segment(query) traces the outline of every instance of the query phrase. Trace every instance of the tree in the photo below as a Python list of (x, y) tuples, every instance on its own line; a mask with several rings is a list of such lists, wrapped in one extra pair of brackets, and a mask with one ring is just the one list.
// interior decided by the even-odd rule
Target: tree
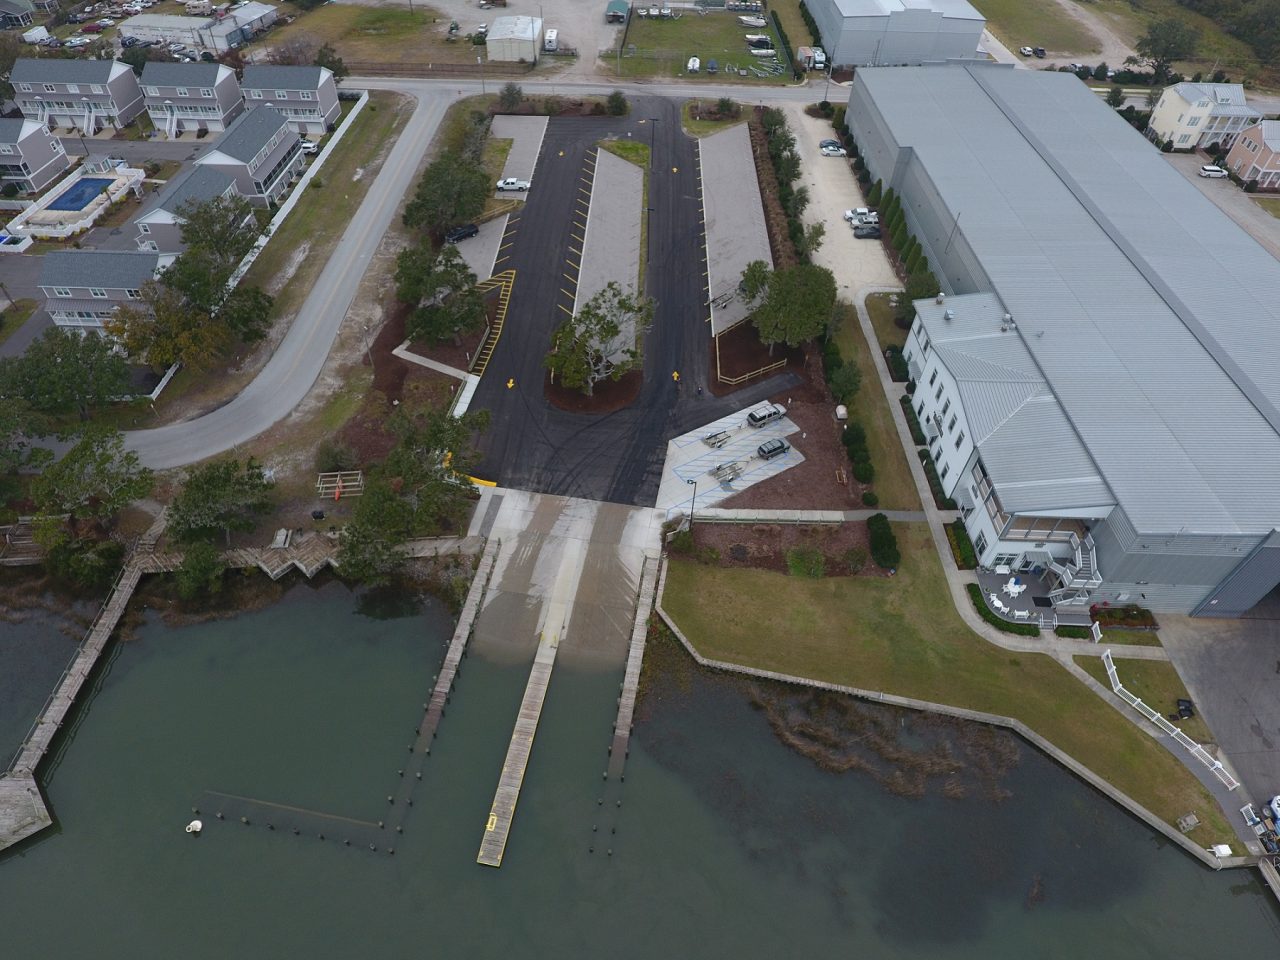
[(326, 42), (317, 51), (313, 62), (315, 66), (329, 69), (333, 73), (335, 82), (340, 82), (348, 76), (350, 72), (345, 63), (331, 43)]
[(229, 548), (231, 531), (247, 531), (253, 529), (256, 517), (270, 508), (270, 493), (275, 483), (267, 478), (260, 464), (251, 458), (243, 464), (237, 459), (215, 460), (187, 471), (182, 489), (171, 504), (168, 527), (181, 540), (192, 541), (209, 538), (221, 531)]
[(164, 49), (142, 44), (139, 44), (123, 49), (117, 58), (130, 66), (136, 75), (140, 76), (148, 62), (173, 62)]
[(1139, 64), (1151, 67), (1154, 84), (1163, 83), (1168, 77), (1173, 61), (1190, 59), (1194, 55), (1199, 39), (1199, 30), (1177, 17), (1167, 17), (1150, 23), (1145, 34), (1135, 42), (1136, 56), (1126, 58), (1126, 64)]
[(74, 534), (78, 520), (87, 517), (104, 520), (135, 500), (146, 496), (152, 490), (153, 473), (142, 465), (136, 453), (124, 450), (124, 434), (114, 429), (91, 427), (62, 458), (46, 468), (32, 483), (31, 495), (41, 513), (47, 516), (70, 515), (69, 525)]
[(406, 226), (430, 232), (442, 230), (452, 225), (468, 221), (479, 215), (483, 210), (487, 199), (493, 192), (493, 184), (482, 166), (450, 151), (442, 154), (427, 167), (403, 215), (403, 221)]
[(1091, 78), (1098, 81), (1104, 81), (1108, 79), (1109, 68), (1106, 62), (1102, 61), (1091, 72)]
[(215, 321), (223, 326), (228, 334), (249, 343), (263, 339), (270, 325), (270, 315), (274, 302), (272, 297), (257, 287), (237, 285), (227, 296), (216, 313)]
[[(320, 44), (316, 37), (306, 33), (296, 33), (271, 47), (267, 53), (267, 62), (277, 65), (313, 65), (320, 49)], [(323, 0), (310, 5), (318, 7)]]
[(454, 245), (446, 245), (437, 253), (427, 244), (423, 243), (405, 249), (398, 255), (396, 272), (397, 296), (402, 302), (415, 305), (406, 325), (406, 333), (412, 340), (423, 336), (440, 341), (452, 336), (459, 343), (461, 334), (478, 330), (483, 324), (486, 314), (483, 296), (475, 286), (476, 278)]
[(759, 301), (767, 291), (772, 272), (765, 260), (756, 260), (749, 263), (743, 272), (739, 286), (739, 290), (745, 302), (752, 303)]
[[(263, 235), (264, 229), (260, 226), (249, 202), (240, 195), (229, 198), (221, 197), (201, 202), (193, 201), (181, 205), (177, 212), (181, 221), (180, 230), (185, 250), (189, 253), (193, 250), (199, 255), (190, 259), (213, 274), (211, 284), (224, 286), (241, 262)], [(210, 301), (194, 297), (195, 301), (203, 305)]]
[(7, 30), (0, 33), (0, 99), (7, 100), (13, 97), (13, 88), (9, 78), (16, 61), (24, 55), (24, 45), (20, 38), (20, 34), (15, 31)]
[(525, 99), (521, 86), (509, 80), (501, 89), (498, 96), (498, 107), (505, 111), (511, 111), (517, 109)]
[(197, 370), (207, 370), (216, 359), (218, 351), (230, 340), (224, 328), (212, 322), (207, 314), (190, 306), (181, 293), (160, 283), (149, 281), (141, 288), (141, 306), (123, 305), (104, 325), (104, 331), (121, 343), (131, 356), (146, 363), (156, 370), (165, 370), (176, 362)]
[(45, 428), (39, 416), (32, 411), (27, 403), (18, 396), (0, 399), (0, 477), (15, 473), (24, 468), (39, 467), (52, 457), (49, 450), (33, 445), (33, 438), (45, 435)]
[(608, 96), (606, 102), (606, 108), (609, 114), (613, 116), (624, 116), (628, 111), (628, 102), (624, 93), (620, 89), (615, 89)]
[(0, 359), (0, 396), (22, 398), (33, 410), (54, 413), (77, 412), (82, 420), (88, 420), (90, 409), (121, 397), (130, 391), (130, 382), (126, 363), (108, 339), (91, 334), (83, 335), (53, 326), (30, 345), (22, 357)]
[(1119, 85), (1113, 85), (1106, 96), (1106, 103), (1113, 108), (1118, 109), (1124, 105), (1125, 98), (1123, 88)]
[(566, 388), (582, 390), (587, 396), (592, 396), (595, 384), (606, 378), (617, 380), (640, 364), (642, 358), (635, 344), (652, 323), (653, 303), (648, 298), (636, 296), (632, 290), (623, 291), (617, 282), (611, 281), (556, 330), (545, 364)]
[(740, 106), (731, 98), (726, 96), (718, 99), (716, 106), (716, 113), (722, 118), (728, 118), (737, 117), (740, 112)]
[(178, 594), (185, 600), (192, 600), (201, 596), (215, 594), (221, 590), (226, 565), (219, 551), (210, 543), (202, 541), (191, 544), (185, 549), (181, 563), (176, 571), (175, 577)]
[(762, 342), (772, 347), (779, 342), (794, 347), (814, 338), (825, 330), (831, 317), (835, 302), (836, 286), (833, 275), (825, 268), (807, 264), (775, 272), (771, 275), (763, 302), (753, 312), (752, 319)]
[(913, 301), (934, 298), (940, 291), (940, 286), (936, 278), (931, 272), (923, 271), (908, 276), (904, 292), (898, 296), (895, 312), (895, 324), (904, 329), (909, 328), (914, 318), (915, 310)]
[(856, 395), (860, 388), (861, 380), (861, 373), (855, 362), (846, 362), (837, 367), (828, 378), (828, 386), (836, 402), (848, 405)]
[(801, 241), (798, 245), (798, 253), (805, 258), (811, 258), (820, 248), (825, 237), (825, 224), (821, 222), (815, 222), (805, 228)]
[(472, 442), (472, 436), (487, 426), (489, 413), (482, 412), (453, 417), (440, 409), (428, 408), (412, 413), (399, 409), (387, 425), (398, 440), (378, 472), (410, 507), (412, 530), (419, 535), (438, 531), (445, 522), (458, 524), (470, 508), (469, 486), (458, 481), (472, 472), (479, 458)]
[(339, 541), (338, 568), (344, 577), (372, 585), (380, 585), (389, 582), (406, 558), (400, 547), (408, 538), (412, 521), (412, 508), (394, 492), (386, 481), (375, 477), (370, 480), (358, 502), (352, 519), (343, 530)]

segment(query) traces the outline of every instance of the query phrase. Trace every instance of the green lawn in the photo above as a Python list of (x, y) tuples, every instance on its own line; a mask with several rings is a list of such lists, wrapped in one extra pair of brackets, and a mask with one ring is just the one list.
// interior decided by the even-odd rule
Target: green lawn
[(718, 568), (672, 559), (662, 604), (701, 654), (709, 658), (1017, 718), (1171, 824), (1193, 809), (1203, 822), (1190, 836), (1200, 846), (1235, 838), (1210, 794), (1176, 758), (1045, 655), (1010, 653), (988, 643), (970, 631), (956, 613), (926, 524), (893, 524), (903, 553), (897, 576), (804, 580), (769, 571)]
[(39, 305), (35, 299), (20, 298), (13, 302), (12, 306), (0, 315), (0, 344), (2, 344), (26, 322)]
[[(744, 38), (747, 33), (772, 35), (780, 59), (785, 57), (771, 24), (763, 28), (746, 28), (737, 22), (736, 15), (727, 12), (711, 13), (701, 16), (688, 10), (678, 19), (632, 18), (621, 59), (612, 58), (611, 67), (625, 77), (677, 77), (723, 83), (733, 69), (746, 69), (748, 75), (735, 77), (735, 81), (786, 83), (791, 81), (790, 71), (786, 70), (781, 75), (758, 78), (750, 69), (762, 69), (761, 59), (750, 55)], [(702, 62), (703, 71), (689, 76), (685, 71), (688, 60), (696, 55)], [(708, 61), (717, 60), (720, 73), (713, 75), (706, 73)]]
[(868, 296), (866, 306), (881, 351), (892, 345), (904, 346), (909, 332), (898, 327), (894, 321), (894, 310), (891, 300), (895, 295), (887, 293), (879, 293)]
[(868, 347), (855, 315), (840, 323), (835, 339), (843, 358), (847, 361), (853, 357), (862, 375), (861, 386), (850, 408), (850, 417), (866, 429), (868, 447), (875, 470), (873, 488), (879, 499), (879, 507), (891, 510), (920, 510), (920, 504), (907, 459), (899, 439), (889, 403), (880, 385), (872, 354), (873, 347)]
[(714, 107), (715, 101), (710, 99), (698, 101), (692, 100), (685, 101), (682, 107), (682, 124), (686, 133), (691, 136), (700, 138), (746, 121), (746, 114), (741, 114), (735, 118), (715, 120), (696, 118), (691, 115), (696, 103), (700, 103), (706, 107)]
[(459, 21), (459, 39), (450, 42), (446, 38), (451, 18), (429, 7), (416, 5), (413, 11), (396, 7), (327, 3), (308, 11), (286, 5), (280, 13), (291, 12), (297, 17), (294, 22), (271, 31), (258, 43), (252, 45), (253, 51), (281, 45), (297, 40), (314, 41), (316, 45), (331, 43), (343, 59), (352, 62), (394, 63), (407, 61), (415, 62), (475, 63), (476, 55), (486, 55), (485, 46), (474, 46), (464, 36), (491, 19), (487, 14), (498, 11), (473, 11)]
[[(1177, 699), (1189, 699), (1189, 695), (1175, 668), (1168, 661), (1134, 661), (1122, 660), (1116, 663), (1117, 672), (1123, 687), (1162, 714), (1177, 713)], [(1203, 719), (1198, 714), (1189, 720), (1174, 721), (1185, 734), (1200, 743), (1213, 742), (1213, 737)], [(1073, 657), (1076, 663), (1110, 690), (1110, 683), (1100, 657)]]
[[(815, 42), (800, 12), (800, 0), (772, 0), (769, 4), (769, 10), (777, 13), (782, 26), (792, 46), (793, 51), (800, 46), (811, 46)], [(771, 19), (766, 12), (765, 17), (769, 20), (772, 27)]]
[(1255, 197), (1253, 199), (1261, 208), (1276, 218), (1280, 218), (1280, 197)]
[(987, 27), (1007, 47), (1014, 53), (1022, 46), (1041, 46), (1058, 53), (1085, 54), (1096, 53), (1100, 48), (1097, 40), (1087, 28), (1064, 12), (1054, 0), (972, 0), (973, 6), (987, 18)]

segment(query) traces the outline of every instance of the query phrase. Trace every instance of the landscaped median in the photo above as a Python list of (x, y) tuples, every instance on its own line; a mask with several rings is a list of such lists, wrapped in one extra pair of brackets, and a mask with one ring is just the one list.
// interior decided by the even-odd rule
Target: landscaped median
[(1016, 719), (1170, 825), (1192, 810), (1202, 822), (1189, 836), (1200, 847), (1236, 839), (1211, 795), (1174, 756), (1046, 655), (1011, 653), (984, 641), (967, 628), (955, 609), (926, 524), (893, 524), (903, 556), (895, 577), (796, 578), (769, 570), (725, 568), (672, 558), (666, 578), (663, 608), (704, 658)]

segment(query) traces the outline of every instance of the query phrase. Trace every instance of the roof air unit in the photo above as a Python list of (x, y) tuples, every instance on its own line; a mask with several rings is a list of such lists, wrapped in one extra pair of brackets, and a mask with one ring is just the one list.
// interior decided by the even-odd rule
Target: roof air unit
[(1013, 318), (1010, 313), (1005, 313), (1003, 318), (1005, 323), (1011, 323)]
[(936, 298), (936, 303), (940, 305), (940, 304), (944, 303), (945, 299), (945, 293), (939, 292)]

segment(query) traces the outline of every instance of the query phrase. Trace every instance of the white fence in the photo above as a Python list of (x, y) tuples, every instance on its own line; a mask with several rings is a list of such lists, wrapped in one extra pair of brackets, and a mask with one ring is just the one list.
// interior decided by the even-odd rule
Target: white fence
[(1215, 776), (1230, 790), (1234, 790), (1240, 785), (1223, 766), (1221, 762), (1212, 756), (1200, 745), (1185, 734), (1164, 716), (1150, 707), (1123, 687), (1118, 676), (1110, 651), (1103, 653), (1102, 659), (1113, 691), (1132, 707), (1180, 744), (1212, 771)]
[[(91, 228), (97, 220), (131, 191), (138, 191), (145, 175), (143, 170), (120, 165), (107, 173), (94, 173), (81, 168), (38, 201), (25, 209), (6, 226), (5, 231), (14, 236), (56, 240), (68, 238)], [(113, 180), (104, 192), (91, 200), (81, 211), (50, 211), (48, 207), (83, 179), (109, 178)], [(46, 214), (64, 214), (49, 220), (36, 219)]]

